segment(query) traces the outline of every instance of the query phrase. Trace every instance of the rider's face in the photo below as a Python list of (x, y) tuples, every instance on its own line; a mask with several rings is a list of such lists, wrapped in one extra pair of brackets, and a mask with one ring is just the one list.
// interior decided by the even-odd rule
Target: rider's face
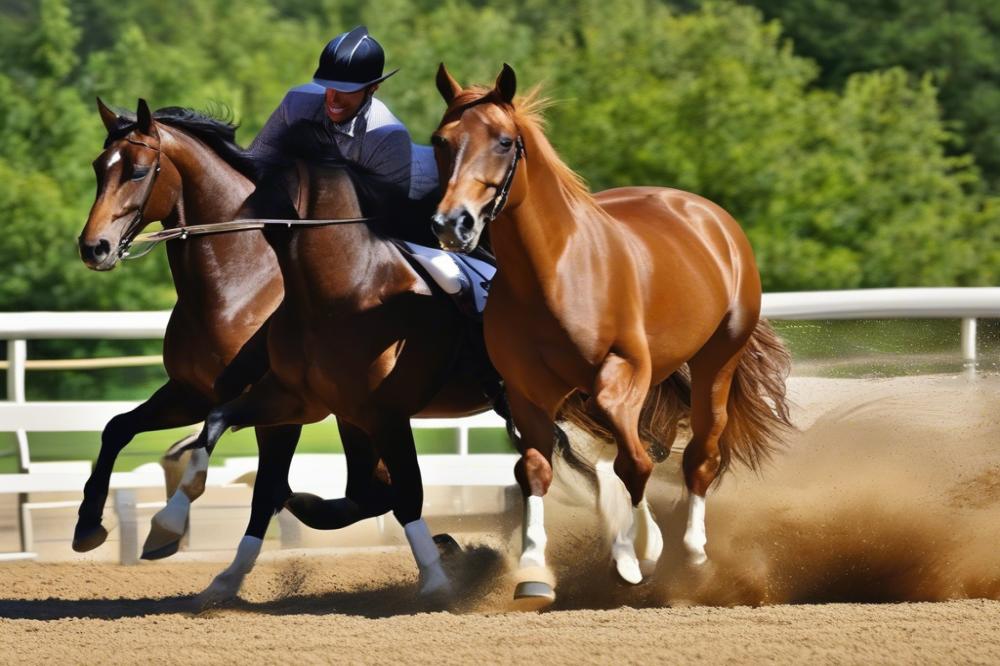
[(345, 93), (330, 88), (326, 88), (325, 99), (325, 111), (330, 120), (336, 123), (341, 123), (350, 120), (357, 112), (364, 102), (369, 91), (374, 92), (378, 84), (352, 93)]

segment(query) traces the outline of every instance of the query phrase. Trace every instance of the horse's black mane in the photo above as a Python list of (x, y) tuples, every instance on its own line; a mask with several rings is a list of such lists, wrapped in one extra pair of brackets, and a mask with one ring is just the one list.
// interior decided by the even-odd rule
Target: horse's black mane
[[(251, 154), (236, 143), (235, 134), (239, 126), (233, 122), (232, 113), (228, 107), (220, 106), (205, 113), (182, 107), (164, 107), (153, 112), (153, 118), (159, 122), (183, 130), (206, 144), (227, 163), (255, 183), (259, 175), (259, 167)], [(118, 128), (109, 134), (105, 142), (105, 147), (130, 133), (137, 126), (134, 114), (119, 112), (120, 123)]]

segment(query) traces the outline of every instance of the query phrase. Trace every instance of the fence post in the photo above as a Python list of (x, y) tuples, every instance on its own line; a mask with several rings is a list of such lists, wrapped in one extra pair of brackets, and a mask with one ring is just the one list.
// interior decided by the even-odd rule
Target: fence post
[(137, 564), (139, 548), (138, 539), (138, 522), (135, 490), (130, 489), (119, 489), (114, 492), (114, 508), (117, 516), (119, 533), (120, 564), (129, 566)]
[(963, 359), (967, 363), (975, 363), (977, 356), (977, 318), (963, 318), (961, 324), (961, 344)]
[(458, 426), (458, 455), (464, 456), (469, 454), (469, 428), (464, 424)]
[[(26, 399), (25, 376), (27, 353), (27, 344), (25, 339), (9, 339), (7, 343), (7, 354), (8, 364), (6, 380), (7, 386), (7, 400), (18, 403), (24, 403)], [(32, 532), (29, 513), (24, 508), (28, 500), (28, 494), (22, 493), (18, 496), (19, 533), (22, 551), (26, 552), (31, 548)], [(18, 466), (21, 473), (28, 472), (30, 464), (30, 454), (26, 430), (19, 429), (14, 432), (17, 444)]]
[(302, 546), (302, 534), (301, 523), (287, 509), (283, 509), (277, 515), (277, 521), (279, 525), (280, 539), (280, 545), (281, 549), (298, 548)]

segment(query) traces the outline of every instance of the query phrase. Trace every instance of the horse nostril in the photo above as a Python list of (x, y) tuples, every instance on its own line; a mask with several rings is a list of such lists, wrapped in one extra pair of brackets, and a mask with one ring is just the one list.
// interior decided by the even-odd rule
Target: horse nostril
[(107, 240), (102, 238), (95, 243), (84, 242), (82, 238), (79, 244), (81, 256), (85, 262), (98, 263), (104, 260), (110, 255), (111, 249), (111, 245)]
[(94, 251), (94, 256), (96, 256), (98, 260), (107, 259), (109, 254), (111, 254), (111, 244), (103, 238), (97, 242), (97, 247)]
[(463, 209), (459, 217), (458, 223), (460, 228), (466, 231), (473, 231), (475, 220), (471, 213), (467, 209)]
[(94, 249), (94, 256), (99, 261), (108, 257), (111, 249), (110, 243), (105, 239), (100, 239), (95, 248)]

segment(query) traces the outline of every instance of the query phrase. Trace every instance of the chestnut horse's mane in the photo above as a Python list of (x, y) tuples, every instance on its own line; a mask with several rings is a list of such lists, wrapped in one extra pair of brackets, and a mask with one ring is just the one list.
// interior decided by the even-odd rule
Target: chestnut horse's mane
[(531, 147), (527, 157), (532, 160), (539, 160), (546, 163), (558, 180), (563, 194), (572, 200), (583, 200), (596, 206), (591, 192), (584, 179), (563, 161), (545, 135), (545, 122), (543, 111), (553, 103), (541, 95), (539, 86), (534, 87), (525, 95), (516, 97), (512, 106), (504, 103), (493, 89), (482, 86), (474, 86), (457, 93), (450, 104), (445, 116), (444, 123), (454, 120), (468, 108), (481, 104), (494, 104), (509, 112), (527, 142)]

